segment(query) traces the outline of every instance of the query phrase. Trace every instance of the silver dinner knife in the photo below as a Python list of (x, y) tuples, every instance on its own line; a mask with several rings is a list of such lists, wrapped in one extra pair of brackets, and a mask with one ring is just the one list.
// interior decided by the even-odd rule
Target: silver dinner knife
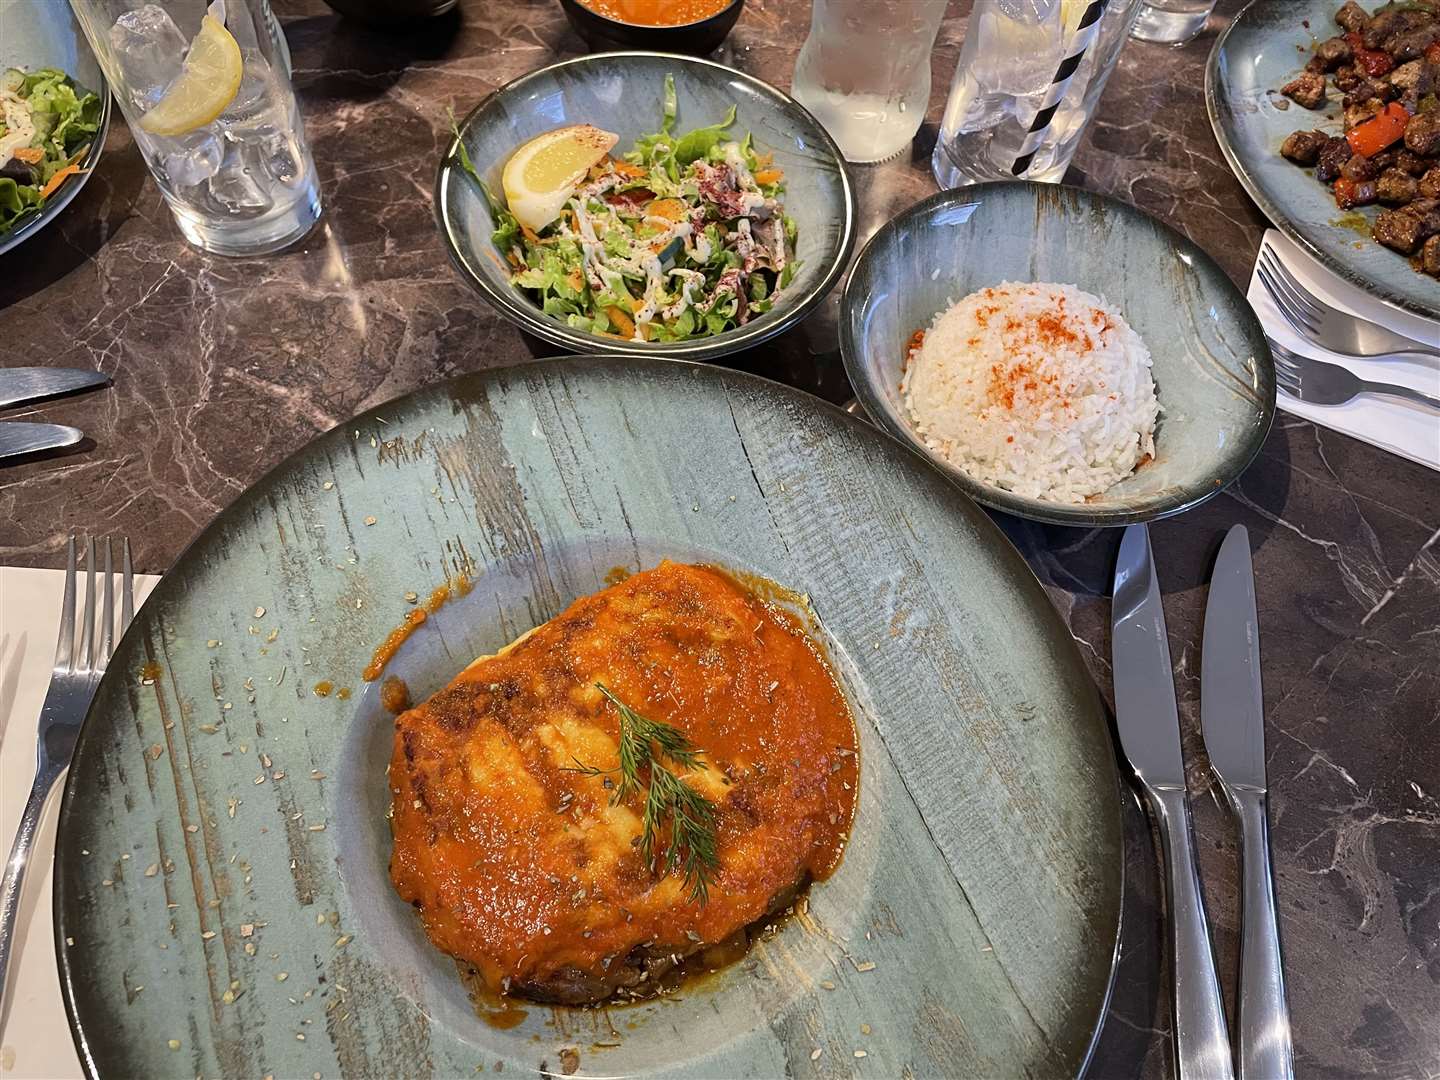
[(1248, 534), (1243, 524), (1231, 527), (1220, 549), (1210, 586), (1204, 622), (1201, 673), (1201, 719), (1207, 753), (1231, 807), (1239, 821), (1242, 849), (1240, 980), (1238, 998), (1238, 1052), (1240, 1080), (1287, 1080), (1293, 1076), (1293, 1051), (1282, 964), (1267, 822), (1267, 789), (1258, 624)]
[(1121, 744), (1140, 781), (1159, 826), (1165, 867), (1173, 977), (1172, 1000), (1177, 1070), (1181, 1080), (1233, 1080), (1232, 1055), (1194, 851), (1172, 670), (1164, 616), (1147, 528), (1142, 523), (1125, 529), (1115, 572), (1112, 617), (1112, 653), (1117, 723)]
[(0, 465), (9, 458), (45, 450), (62, 448), (78, 444), (84, 437), (80, 430), (72, 427), (51, 424), (20, 422), (0, 422)]
[(85, 369), (32, 367), (0, 368), (0, 409), (76, 392), (110, 385), (111, 379), (101, 372)]

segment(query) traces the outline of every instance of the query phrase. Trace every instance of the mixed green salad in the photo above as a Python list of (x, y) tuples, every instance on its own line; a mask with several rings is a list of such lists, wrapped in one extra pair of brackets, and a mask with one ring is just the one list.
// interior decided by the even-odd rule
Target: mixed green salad
[(0, 236), (36, 213), (67, 178), (80, 171), (80, 165), (98, 129), (102, 103), (96, 94), (83, 91), (62, 71), (46, 68), (31, 73), (11, 68), (0, 75)]
[(511, 266), (513, 284), (530, 293), (544, 312), (580, 330), (640, 341), (668, 342), (717, 335), (770, 310), (799, 268), (793, 257), (796, 228), (780, 202), (785, 177), (768, 155), (757, 152), (748, 133), (741, 141), (728, 137), (737, 112), (733, 106), (723, 122), (676, 135), (677, 101), (673, 76), (665, 77), (662, 125), (617, 160), (607, 155), (584, 176), (558, 218), (537, 233), (523, 226), (492, 197), (498, 224), (492, 238)]

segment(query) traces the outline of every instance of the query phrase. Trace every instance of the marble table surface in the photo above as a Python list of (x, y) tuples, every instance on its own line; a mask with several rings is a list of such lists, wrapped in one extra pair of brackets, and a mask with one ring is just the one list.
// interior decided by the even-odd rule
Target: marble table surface
[[(9, 415), (81, 426), (91, 438), (77, 454), (0, 470), (0, 562), (58, 567), (69, 532), (126, 532), (136, 544), (137, 569), (162, 573), (214, 514), (283, 457), (358, 411), (436, 379), (528, 357), (534, 348), (464, 285), (446, 261), (431, 218), (431, 188), (451, 109), (460, 114), (510, 77), (582, 49), (553, 0), (461, 0), (460, 10), (412, 33), (376, 32), (337, 17), (317, 0), (274, 0), (294, 52), (296, 86), (322, 180), (324, 223), (297, 249), (259, 260), (208, 257), (184, 244), (120, 121), (113, 126), (100, 170), (49, 233), (0, 258), (0, 329), (9, 363), (97, 366), (116, 378), (113, 390)], [(1253, 536), (1263, 637), (1274, 853), (1300, 1075), (1436, 1077), (1440, 1063), (1440, 581), (1440, 480), (1426, 469), (1281, 413), (1257, 463), (1218, 499), (1152, 529), (1168, 618), (1204, 879), (1223, 976), (1234, 986), (1238, 857), (1235, 832), (1206, 770), (1197, 707), (1204, 581), (1225, 528), (1243, 521)], [(1218, 28), (1240, 3), (1224, 0), (1205, 35), (1181, 49), (1129, 43), (1068, 179), (1135, 203), (1190, 235), (1243, 286), (1265, 222), (1224, 165), (1202, 106), (1202, 67)], [(1148, 823), (1131, 797), (1127, 806), (1129, 903), (1118, 980), (1091, 1071), (1092, 1076), (1171, 1075), (1171, 1028), (1155, 857)], [(1002, 518), (1071, 628), (1099, 684), (1109, 695), (1108, 582), (1119, 533), (1050, 528)], [(939, 35), (929, 116), (908, 159), (857, 169), (864, 234), (934, 188), (926, 165), (969, 4), (958, 1)], [(796, 0), (750, 0), (720, 59), (786, 87), (807, 28), (808, 5)], [(772, 348), (739, 362), (839, 402), (850, 395), (835, 349), (834, 300)]]

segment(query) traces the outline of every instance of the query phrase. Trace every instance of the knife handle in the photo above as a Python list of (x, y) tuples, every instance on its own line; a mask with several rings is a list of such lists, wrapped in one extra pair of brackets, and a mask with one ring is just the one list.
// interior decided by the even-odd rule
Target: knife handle
[(1146, 786), (1159, 823), (1166, 873), (1173, 984), (1172, 1002), (1177, 1070), (1180, 1080), (1234, 1080), (1232, 1053), (1196, 861), (1187, 795), (1183, 788)]
[(1238, 996), (1239, 1068), (1240, 1080), (1290, 1080), (1293, 1076), (1293, 1049), (1282, 962), (1269, 841), (1266, 796), (1258, 791), (1225, 789), (1239, 820), (1242, 846), (1240, 983)]

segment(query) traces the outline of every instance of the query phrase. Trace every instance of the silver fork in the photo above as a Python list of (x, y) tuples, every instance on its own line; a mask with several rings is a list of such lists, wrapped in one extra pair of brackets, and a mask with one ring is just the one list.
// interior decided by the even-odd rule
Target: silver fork
[[(78, 650), (76, 646), (76, 598), (77, 574), (76, 539), (69, 540), (61, 623), (52, 678), (40, 715), (36, 775), (0, 884), (0, 1010), (3, 1004), (11, 945), (25, 872), (48, 793), (61, 773), (68, 767), (82, 723), (101, 676), (114, 652), (115, 632), (113, 546), (109, 537), (105, 540), (102, 597), (98, 638), (96, 631), (96, 546), (93, 538), (86, 537), (86, 591)], [(133, 577), (129, 539), (122, 539), (121, 633), (133, 618)]]
[(1392, 331), (1371, 321), (1335, 310), (1308, 291), (1268, 245), (1263, 245), (1257, 263), (1257, 273), (1263, 285), (1286, 320), (1299, 335), (1330, 352), (1361, 358), (1412, 355), (1440, 358), (1440, 349)]
[(1271, 339), (1270, 348), (1275, 361), (1277, 384), (1282, 390), (1306, 403), (1329, 406), (1343, 404), (1362, 394), (1389, 396), (1409, 401), (1440, 412), (1440, 399), (1405, 386), (1363, 380), (1345, 368), (1293, 352)]

